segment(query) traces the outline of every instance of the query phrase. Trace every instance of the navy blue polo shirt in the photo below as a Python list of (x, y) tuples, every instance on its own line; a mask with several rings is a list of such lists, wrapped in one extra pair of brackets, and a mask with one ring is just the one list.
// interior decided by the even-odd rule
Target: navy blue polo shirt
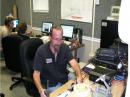
[(64, 83), (67, 81), (68, 81), (68, 77), (67, 64), (68, 64), (70, 60), (74, 58), (70, 49), (68, 45), (64, 44), (61, 45), (59, 53), (58, 52), (57, 57), (55, 60), (55, 56), (50, 49), (50, 42), (46, 43), (48, 44), (44, 44), (39, 47), (36, 53), (34, 61), (34, 70), (40, 71), (41, 73), (41, 77), (43, 84), (46, 84), (48, 80), (50, 85), (51, 86), (55, 85), (59, 82)]

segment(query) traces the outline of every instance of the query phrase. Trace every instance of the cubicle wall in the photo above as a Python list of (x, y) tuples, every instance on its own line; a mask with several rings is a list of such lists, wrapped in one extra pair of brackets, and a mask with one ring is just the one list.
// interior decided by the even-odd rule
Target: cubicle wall
[(1, 13), (0, 11), (1, 19), (0, 17), (1, 21), (1, 25), (4, 25), (4, 21), (6, 16), (12, 13), (13, 3), (14, 5), (14, 0), (0, 0), (0, 5)]
[[(65, 20), (61, 19), (61, 1), (63, 0), (49, 0), (49, 11), (48, 13), (42, 12), (44, 13), (38, 12), (34, 12), (33, 13), (32, 8), (34, 6), (30, 7), (30, 1), (34, 1), (32, 0), (1, 0), (1, 4), (0, 2), (1, 8), (1, 24), (4, 24), (4, 20), (5, 16), (12, 12), (12, 7), (15, 2), (18, 9), (18, 18), (23, 21), (25, 21), (29, 24), (30, 24), (31, 12), (29, 11), (32, 11), (32, 26), (39, 27), (41, 27), (42, 23), (42, 21), (50, 21), (55, 23), (56, 24), (61, 24), (65, 23), (66, 24), (70, 24), (75, 25), (75, 27), (81, 28), (83, 31), (83, 35), (91, 37), (92, 35), (92, 23), (82, 22), (73, 21), (69, 20)], [(106, 19), (108, 15), (109, 17), (110, 15), (111, 6), (116, 5), (120, 5), (121, 0), (99, 0), (99, 5), (96, 5), (95, 22), (95, 30), (94, 37), (96, 38), (100, 38), (101, 29), (100, 28), (100, 24), (102, 19)]]
[[(35, 27), (41, 27), (42, 25), (42, 21), (45, 21), (54, 22), (54, 24), (58, 25), (62, 24), (66, 24), (75, 25), (75, 27), (80, 28), (83, 30), (83, 35), (86, 36), (91, 37), (92, 35), (92, 23), (84, 22), (80, 22), (69, 20), (67, 20), (61, 19), (61, 1), (63, 0), (49, 0), (49, 12), (33, 12), (31, 8), (32, 14), (32, 26)], [(100, 28), (101, 21), (102, 19), (106, 19), (108, 15), (109, 17), (110, 15), (111, 6), (116, 5), (120, 5), (120, 1), (122, 0), (99, 0), (99, 5), (96, 5), (95, 16), (95, 30), (94, 37), (96, 38), (100, 38), (101, 29)], [(17, 7), (18, 5), (18, 12), (20, 20), (27, 21), (27, 23), (30, 23), (30, 17), (31, 19), (30, 12), (30, 0), (24, 0), (24, 3), (23, 0), (15, 0), (16, 2)]]
[(1, 0), (0, 1), (0, 26), (1, 24)]

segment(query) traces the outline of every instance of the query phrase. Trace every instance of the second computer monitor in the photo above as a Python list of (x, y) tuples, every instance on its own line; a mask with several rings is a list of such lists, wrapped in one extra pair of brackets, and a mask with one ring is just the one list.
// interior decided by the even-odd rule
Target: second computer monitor
[(63, 37), (66, 38), (64, 39), (68, 41), (72, 39), (73, 35), (74, 27), (74, 25), (71, 25), (61, 24), (61, 26), (63, 30)]
[(48, 35), (49, 35), (51, 27), (53, 26), (53, 23), (51, 22), (42, 22), (42, 32)]

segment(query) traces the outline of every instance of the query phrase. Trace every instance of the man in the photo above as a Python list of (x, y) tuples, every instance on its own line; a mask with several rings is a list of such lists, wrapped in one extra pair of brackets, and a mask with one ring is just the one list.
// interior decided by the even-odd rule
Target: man
[(19, 36), (20, 36), (25, 40), (29, 39), (29, 36), (27, 36), (27, 24), (25, 22), (21, 22), (17, 27), (16, 31), (17, 30)]
[(77, 79), (76, 78), (77, 83), (81, 83), (82, 81), (81, 71), (79, 66), (77, 62), (73, 57), (70, 48), (65, 44), (64, 44), (62, 39), (63, 35), (63, 31), (61, 27), (55, 26), (51, 28), (50, 35), (50, 41), (47, 43), (39, 47), (36, 53), (35, 59), (34, 62), (34, 71), (33, 76), (35, 84), (41, 96), (42, 97), (46, 97), (45, 92), (47, 88), (47, 92), (51, 93), (52, 92), (58, 88), (60, 86), (67, 82), (68, 80), (67, 63), (69, 63), (72, 67), (76, 73)]
[(4, 26), (0, 26), (0, 57), (3, 57), (2, 42), (1, 44), (2, 38), (3, 38), (11, 34), (14, 24), (13, 23), (14, 18), (11, 16), (6, 16), (4, 23)]

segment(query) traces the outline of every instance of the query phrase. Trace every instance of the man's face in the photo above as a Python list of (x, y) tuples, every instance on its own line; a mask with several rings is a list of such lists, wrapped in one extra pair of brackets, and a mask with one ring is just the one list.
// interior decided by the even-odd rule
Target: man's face
[(52, 33), (51, 40), (51, 45), (53, 48), (55, 52), (59, 52), (60, 46), (63, 42), (62, 38), (63, 34), (61, 30), (55, 29), (54, 28)]
[(9, 25), (11, 29), (14, 27), (14, 22), (12, 20)]

